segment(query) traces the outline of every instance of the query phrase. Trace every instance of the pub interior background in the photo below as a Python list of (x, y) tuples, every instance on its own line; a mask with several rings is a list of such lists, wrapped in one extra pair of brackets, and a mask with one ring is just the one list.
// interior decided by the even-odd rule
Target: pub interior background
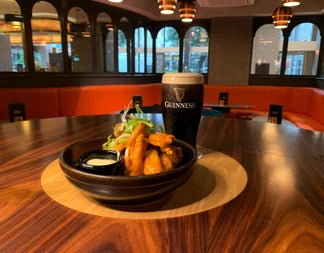
[(184, 23), (179, 20), (154, 20), (121, 8), (94, 1), (80, 1), (72, 0), (60, 1), (54, 0), (40, 1), (7, 0), (1, 1), (0, 16), (0, 88), (11, 87), (53, 87), (58, 86), (124, 83), (144, 83), (161, 82), (161, 75), (166, 72), (201, 72), (205, 77), (205, 84), (298, 86), (324, 88), (324, 15), (294, 15), (287, 29), (275, 29), (271, 16), (254, 17), (250, 16), (220, 17), (209, 19), (196, 19), (189, 23)]

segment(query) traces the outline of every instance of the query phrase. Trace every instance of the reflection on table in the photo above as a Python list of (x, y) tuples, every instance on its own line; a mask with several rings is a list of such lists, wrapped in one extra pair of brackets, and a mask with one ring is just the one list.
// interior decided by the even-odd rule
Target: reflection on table
[(213, 110), (217, 110), (223, 112), (228, 113), (232, 110), (230, 109), (250, 109), (254, 107), (252, 105), (230, 104), (210, 104), (206, 103), (205, 105), (204, 103), (204, 107), (209, 107), (213, 109)]
[[(266, 123), (270, 123), (268, 121), (268, 117), (266, 116), (255, 116), (251, 119), (254, 121), (262, 122)], [(290, 121), (285, 119), (282, 119), (280, 124), (283, 125), (291, 126), (295, 127), (297, 126)], [(272, 124), (274, 124), (273, 122)]]

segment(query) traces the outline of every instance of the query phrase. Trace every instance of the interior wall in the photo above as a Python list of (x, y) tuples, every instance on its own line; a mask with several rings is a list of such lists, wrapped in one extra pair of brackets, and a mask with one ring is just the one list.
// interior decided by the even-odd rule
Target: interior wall
[(210, 40), (209, 49), (209, 67), (208, 84), (223, 84), (248, 85), (249, 81), (251, 54), (253, 39), (252, 35), (253, 27), (253, 17), (227, 17), (225, 18), (215, 18), (211, 20)]
[(10, 36), (6, 35), (1, 35), (0, 38), (1, 51), (0, 58), (0, 67), (1, 71), (12, 71), (12, 66), (11, 53)]

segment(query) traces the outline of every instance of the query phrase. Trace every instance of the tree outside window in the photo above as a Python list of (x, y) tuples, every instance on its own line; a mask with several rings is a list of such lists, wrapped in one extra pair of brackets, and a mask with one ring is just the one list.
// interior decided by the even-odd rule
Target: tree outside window
[(289, 37), (288, 50), (286, 63), (285, 74), (288, 75), (316, 75), (318, 63), (319, 55), (319, 51), (321, 38), (319, 30), (315, 24), (309, 23), (303, 23), (296, 26), (292, 31)]
[(183, 48), (183, 67), (182, 72), (193, 72), (208, 73), (208, 48), (209, 40), (207, 31), (202, 27), (198, 26), (194, 26), (187, 30), (184, 40)]
[(128, 70), (128, 64), (127, 45), (127, 40), (124, 32), (120, 29), (118, 31), (118, 71), (121, 72), (127, 72)]
[(156, 73), (173, 72), (179, 72), (179, 36), (177, 31), (172, 27), (163, 27), (159, 32), (156, 39)]
[(260, 27), (257, 31), (254, 38), (253, 43), (253, 47), (251, 65), (251, 74), (262, 75), (280, 75), (282, 52), (283, 42), (283, 38), (281, 35), (281, 30), (275, 29), (273, 24), (267, 24)]

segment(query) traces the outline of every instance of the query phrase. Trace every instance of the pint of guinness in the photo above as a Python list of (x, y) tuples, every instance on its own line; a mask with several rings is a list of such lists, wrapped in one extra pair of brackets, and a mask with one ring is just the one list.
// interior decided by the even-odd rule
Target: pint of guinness
[(162, 78), (162, 100), (161, 104), (164, 124), (166, 133), (175, 135), (174, 136), (178, 139), (188, 142), (195, 147), (198, 129), (203, 105), (204, 89), (204, 81), (203, 76), (199, 73), (165, 73)]

